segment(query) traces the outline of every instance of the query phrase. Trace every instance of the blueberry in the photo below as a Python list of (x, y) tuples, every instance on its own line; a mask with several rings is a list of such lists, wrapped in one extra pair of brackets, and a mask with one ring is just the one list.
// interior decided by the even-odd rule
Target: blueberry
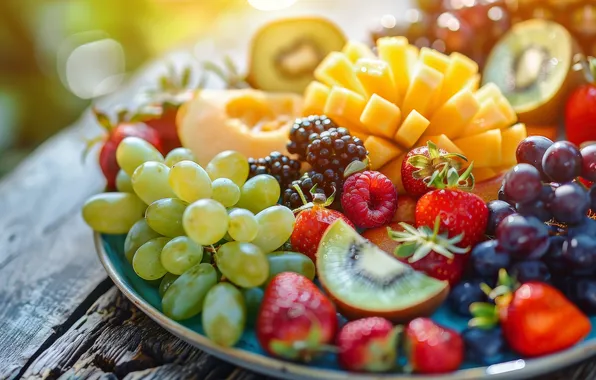
[(552, 274), (560, 274), (565, 272), (567, 267), (566, 261), (563, 256), (562, 247), (567, 237), (563, 236), (556, 235), (550, 237), (549, 240), (550, 241), (549, 248), (542, 259), (542, 260), (547, 266), (549, 270)]
[(567, 231), (568, 236), (573, 237), (581, 234), (596, 237), (596, 221), (586, 216), (579, 224), (574, 226), (570, 226)]
[(575, 292), (573, 301), (577, 304), (577, 306), (587, 313), (592, 314), (596, 313), (596, 280), (592, 279), (579, 279), (575, 284)]
[(586, 235), (577, 235), (573, 237), (569, 237), (563, 242), (562, 249), (562, 254), (570, 269), (578, 273), (590, 272), (596, 269), (596, 240), (594, 237)]
[(461, 335), (465, 345), (465, 350), (466, 358), (469, 360), (480, 364), (489, 365), (495, 364), (501, 361), (507, 348), (505, 340), (500, 329), (498, 328), (488, 330), (477, 328), (469, 328), (464, 330)]
[(541, 261), (522, 261), (514, 264), (511, 269), (510, 274), (515, 277), (518, 282), (523, 283), (531, 281), (536, 281), (547, 282), (550, 278), (550, 274), (547, 265)]
[(487, 240), (489, 241), (482, 242), (475, 246), (471, 253), (470, 259), (471, 265), (477, 275), (481, 276), (482, 278), (493, 279), (497, 276), (500, 269), (502, 268), (506, 268), (510, 265), (511, 257), (505, 252), (501, 251), (498, 247), (498, 242), (495, 240)]
[(470, 304), (476, 302), (481, 302), (486, 300), (486, 296), (482, 291), (480, 287), (481, 281), (470, 281), (468, 282), (462, 282), (456, 285), (451, 291), (448, 298), (448, 304), (454, 312), (468, 317), (472, 316), (469, 310)]

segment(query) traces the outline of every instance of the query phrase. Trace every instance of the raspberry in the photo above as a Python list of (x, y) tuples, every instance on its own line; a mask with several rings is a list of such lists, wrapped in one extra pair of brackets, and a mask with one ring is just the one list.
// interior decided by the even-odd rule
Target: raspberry
[(375, 171), (365, 171), (354, 174), (345, 180), (341, 201), (344, 213), (357, 227), (364, 228), (373, 228), (385, 225), (391, 221), (397, 209), (397, 192), (391, 181), (384, 175)]
[(325, 115), (312, 115), (307, 117), (296, 119), (289, 133), (289, 141), (286, 147), (289, 153), (296, 154), (301, 161), (306, 161), (306, 156), (307, 148), (310, 142), (309, 138), (313, 134), (319, 134), (331, 128), (337, 128), (337, 125)]

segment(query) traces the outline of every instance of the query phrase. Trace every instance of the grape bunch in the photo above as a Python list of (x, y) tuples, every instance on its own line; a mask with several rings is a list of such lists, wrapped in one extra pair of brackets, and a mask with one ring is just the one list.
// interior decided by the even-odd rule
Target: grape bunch
[[(174, 149), (165, 157), (147, 141), (136, 137), (127, 137), (117, 146), (116, 157), (121, 170), (117, 177), (117, 192), (99, 194), (90, 198), (83, 207), (83, 218), (94, 230), (106, 234), (127, 234), (124, 246), (126, 259), (140, 278), (159, 287), (164, 313), (175, 320), (183, 320), (202, 313), (203, 326), (207, 335), (218, 344), (226, 346), (234, 345), (240, 337), (247, 322), (247, 310), (253, 310), (258, 306), (262, 292), (259, 287), (267, 283), (275, 274), (285, 271), (315, 270), (308, 257), (298, 253), (288, 252), (272, 254), (289, 240), (295, 224), (295, 216), (291, 210), (278, 204), (281, 188), (276, 178), (268, 174), (258, 174), (249, 179), (249, 162), (240, 152), (228, 151), (216, 155), (204, 168), (199, 165), (191, 151), (184, 148)], [(221, 329), (221, 320), (227, 321), (226, 329)]]

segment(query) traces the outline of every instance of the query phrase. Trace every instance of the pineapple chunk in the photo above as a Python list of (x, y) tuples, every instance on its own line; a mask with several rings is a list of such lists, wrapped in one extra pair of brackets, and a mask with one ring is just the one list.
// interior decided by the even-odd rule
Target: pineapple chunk
[(408, 115), (395, 134), (394, 139), (397, 143), (406, 148), (412, 147), (420, 138), (430, 123), (431, 122), (414, 109)]
[(392, 182), (396, 189), (399, 194), (405, 194), (407, 193), (403, 185), (401, 172), (401, 168), (406, 155), (405, 152), (398, 157), (388, 163), (378, 170), (384, 175)]
[(450, 55), (449, 66), (445, 72), (445, 76), (438, 103), (440, 106), (446, 102), (466, 85), (467, 82), (473, 79), (478, 72), (478, 64), (469, 58), (459, 53), (455, 52)]
[(395, 134), (401, 120), (401, 110), (394, 104), (374, 93), (366, 105), (360, 117), (360, 122), (367, 128), (370, 133), (391, 139)]
[(461, 90), (452, 97), (435, 112), (430, 120), (430, 125), (425, 134), (435, 135), (438, 134), (443, 134), (451, 138), (459, 136), (467, 124), (471, 122), (480, 109), (482, 107), (470, 90)]
[(479, 182), (490, 179), (498, 175), (500, 173), (492, 168), (474, 168), (472, 169), (472, 173), (474, 176), (475, 182)]
[(521, 141), (527, 137), (527, 131), (525, 126), (522, 122), (506, 129), (502, 130), (502, 157), (501, 166), (513, 166), (517, 164), (516, 157), (516, 153), (517, 147)]
[[(413, 73), (413, 63), (415, 62), (416, 52), (410, 48), (407, 38), (403, 37), (384, 37), (377, 40), (377, 44), (378, 54), (381, 59), (388, 63), (392, 74), (393, 81), (400, 97), (404, 95), (410, 84), (410, 79)], [(401, 97), (396, 104), (399, 106), (402, 100)]]
[(312, 81), (307, 87), (305, 91), (304, 100), (303, 111), (302, 115), (305, 116), (318, 114), (322, 114), (330, 92), (330, 88), (322, 83), (316, 81)]
[(358, 60), (354, 66), (354, 70), (358, 79), (362, 85), (368, 98), (371, 98), (375, 94), (376, 94), (392, 103), (396, 103), (399, 97), (397, 90), (391, 76), (392, 75), (388, 64), (384, 61), (377, 59), (362, 58)]
[(494, 99), (489, 99), (482, 103), (480, 109), (469, 124), (463, 129), (462, 135), (467, 136), (481, 133), (491, 129), (500, 129), (508, 126), (507, 118), (503, 114)]
[(464, 152), (456, 145), (446, 135), (443, 134), (435, 136), (423, 136), (416, 145), (421, 146), (426, 145), (428, 141), (433, 142), (439, 149), (443, 149), (449, 153), (453, 153), (464, 154)]
[(493, 129), (480, 134), (460, 138), (453, 141), (459, 148), (463, 150), (469, 162), (474, 162), (474, 167), (479, 168), (493, 167), (501, 165), (502, 155), (502, 137), (500, 129)]
[(428, 47), (424, 47), (420, 49), (419, 57), (419, 61), (424, 64), (438, 71), (445, 75), (447, 70), (450, 65), (450, 58), (446, 55)]
[(331, 52), (319, 65), (315, 70), (314, 75), (316, 79), (330, 86), (339, 86), (355, 92), (362, 95), (365, 95), (364, 89), (358, 80), (353, 70), (352, 64), (345, 54), (338, 52)]
[(364, 141), (364, 145), (369, 153), (369, 157), (371, 170), (376, 170), (380, 168), (388, 162), (394, 159), (403, 153), (393, 142), (376, 136), (370, 136)]
[(413, 78), (411, 84), (406, 93), (404, 99), (401, 109), (403, 114), (409, 115), (412, 110), (417, 110), (421, 115), (426, 116), (431, 112), (430, 107), (434, 98), (435, 91), (440, 91), (441, 83), (443, 79), (443, 74), (436, 70), (425, 65), (420, 65)]
[(366, 128), (359, 122), (362, 113), (366, 105), (366, 99), (361, 95), (342, 87), (333, 86), (331, 89), (324, 108), (324, 114), (331, 118), (341, 125), (351, 130), (354, 129), (362, 132), (366, 132)]
[(343, 47), (342, 51), (353, 64), (362, 58), (369, 58), (373, 59), (377, 57), (375, 55), (367, 45), (361, 42), (351, 40), (346, 43), (347, 44)]

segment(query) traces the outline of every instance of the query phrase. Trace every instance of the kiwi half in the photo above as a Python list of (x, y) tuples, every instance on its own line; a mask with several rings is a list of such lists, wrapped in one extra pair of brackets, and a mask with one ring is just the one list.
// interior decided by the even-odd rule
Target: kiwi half
[(322, 238), (317, 255), (317, 269), (319, 281), (329, 296), (333, 299), (341, 313), (348, 319), (355, 319), (373, 316), (381, 316), (397, 323), (404, 322), (420, 316), (429, 316), (439, 307), (448, 294), (449, 286), (447, 282), (437, 280), (415, 270), (383, 251), (360, 235), (342, 220), (338, 220), (331, 225)]
[(532, 125), (556, 125), (561, 113), (569, 90), (584, 80), (583, 73), (574, 65), (580, 58), (578, 45), (564, 27), (552, 21), (534, 19), (517, 24), (499, 40), (490, 53), (483, 75), (483, 84), (493, 82), (498, 86), (518, 114), (520, 122)]

